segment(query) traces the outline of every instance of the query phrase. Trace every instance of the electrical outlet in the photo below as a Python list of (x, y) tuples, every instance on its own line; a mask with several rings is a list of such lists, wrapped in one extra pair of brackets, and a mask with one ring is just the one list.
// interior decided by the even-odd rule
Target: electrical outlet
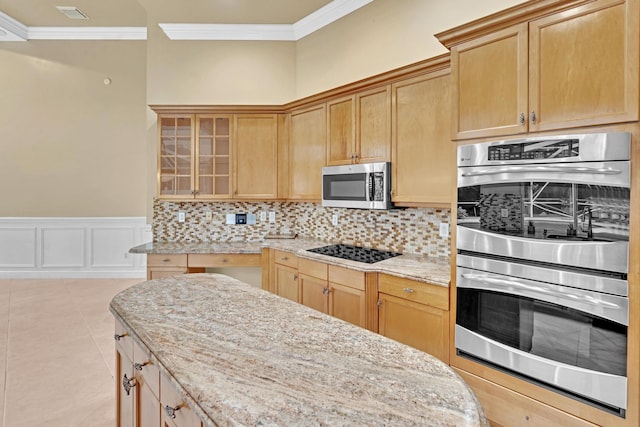
[(332, 217), (331, 222), (333, 226), (337, 226), (338, 224), (338, 214), (333, 214)]
[(186, 216), (185, 212), (181, 211), (179, 212), (178, 213), (178, 222), (182, 223), (185, 222)]
[(441, 238), (445, 239), (449, 237), (449, 224), (447, 223), (440, 223), (439, 228), (439, 233)]
[(211, 222), (212, 220), (212, 212), (210, 211), (206, 211), (205, 214), (205, 219), (207, 222)]
[(276, 213), (274, 212), (269, 212), (269, 222), (271, 223), (275, 223), (276, 221)]
[(265, 222), (267, 219), (267, 213), (263, 211), (264, 212), (260, 212), (260, 220), (261, 222)]
[(505, 208), (502, 208), (501, 211), (501, 218), (508, 218), (509, 216), (509, 210)]
[(226, 224), (229, 225), (235, 225), (236, 223), (236, 215), (234, 214), (227, 214), (226, 217)]

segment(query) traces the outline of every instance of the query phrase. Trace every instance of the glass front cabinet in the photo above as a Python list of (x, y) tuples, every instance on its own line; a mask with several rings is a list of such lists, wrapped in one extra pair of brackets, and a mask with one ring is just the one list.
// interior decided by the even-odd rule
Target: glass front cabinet
[(170, 199), (222, 199), (231, 197), (231, 131), (232, 115), (158, 115), (159, 125), (159, 198)]

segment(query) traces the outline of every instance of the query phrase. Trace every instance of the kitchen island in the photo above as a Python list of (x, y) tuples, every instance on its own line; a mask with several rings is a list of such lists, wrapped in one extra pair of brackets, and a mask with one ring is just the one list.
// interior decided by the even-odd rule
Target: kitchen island
[(214, 274), (193, 274), (148, 281), (134, 286), (116, 295), (111, 303), (111, 311), (135, 342), (147, 350), (152, 361), (206, 426), (226, 425), (404, 425), (488, 426), (481, 407), (467, 385), (445, 364), (430, 355), (226, 276)]

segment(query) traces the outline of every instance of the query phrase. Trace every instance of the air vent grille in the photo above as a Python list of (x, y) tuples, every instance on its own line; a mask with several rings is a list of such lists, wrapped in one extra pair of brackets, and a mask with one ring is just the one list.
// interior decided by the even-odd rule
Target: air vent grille
[(84, 13), (76, 7), (72, 6), (55, 6), (58, 10), (69, 18), (72, 19), (89, 19), (89, 17)]

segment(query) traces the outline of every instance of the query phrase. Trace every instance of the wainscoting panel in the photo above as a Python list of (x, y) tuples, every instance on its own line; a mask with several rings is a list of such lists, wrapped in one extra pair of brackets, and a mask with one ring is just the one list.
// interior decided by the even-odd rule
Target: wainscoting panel
[(132, 247), (152, 240), (151, 226), (147, 224), (145, 217), (43, 218), (0, 218), (0, 278), (146, 278), (146, 256), (129, 254), (128, 250)]

